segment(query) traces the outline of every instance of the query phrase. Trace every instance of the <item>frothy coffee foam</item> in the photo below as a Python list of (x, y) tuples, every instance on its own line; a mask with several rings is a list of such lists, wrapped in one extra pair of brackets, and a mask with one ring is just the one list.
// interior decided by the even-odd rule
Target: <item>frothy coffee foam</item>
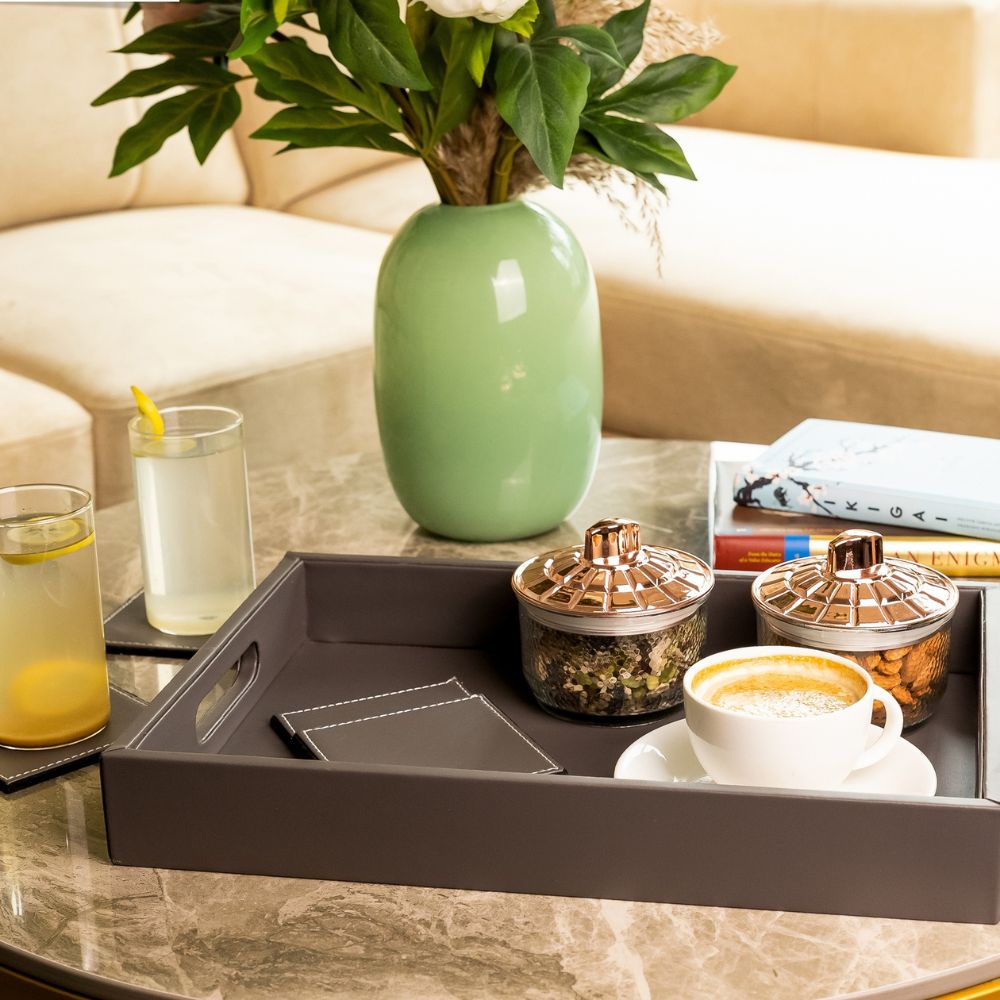
[(807, 677), (802, 678), (779, 673), (759, 674), (723, 685), (711, 695), (710, 703), (722, 708), (750, 715), (774, 718), (790, 718), (819, 715), (839, 710), (853, 704), (857, 699), (855, 695), (836, 684)]
[(845, 708), (859, 700), (865, 689), (864, 682), (852, 671), (837, 663), (813, 657), (762, 658), (721, 663), (707, 669), (695, 680), (695, 688), (699, 696), (708, 703), (727, 710), (765, 718), (794, 718), (821, 715)]

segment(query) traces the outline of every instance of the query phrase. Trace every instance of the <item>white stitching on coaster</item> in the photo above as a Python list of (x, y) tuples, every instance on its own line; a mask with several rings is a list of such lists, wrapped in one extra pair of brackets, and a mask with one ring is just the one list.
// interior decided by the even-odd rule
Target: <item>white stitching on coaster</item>
[(137, 599), (143, 595), (144, 591), (140, 590), (129, 598), (105, 619), (104, 624), (106, 625), (132, 605)]
[(516, 734), (533, 749), (545, 760), (552, 766), (548, 769), (532, 772), (536, 774), (547, 773), (560, 770), (559, 766), (532, 741), (522, 732), (518, 729), (490, 702), (482, 695), (476, 695), (475, 697), (481, 700), (484, 705), (488, 708)]
[[(552, 766), (549, 768), (535, 771), (530, 773), (537, 774), (550, 773), (561, 770), (558, 765), (523, 733), (518, 729), (504, 716), (481, 693), (463, 698), (450, 700), (423, 706), (417, 706), (406, 709), (358, 719), (334, 723), (305, 730), (301, 733), (301, 737), (322, 760), (329, 760), (315, 744), (309, 734), (338, 727), (411, 713), (441, 706), (474, 700), (478, 700), (503, 722), (533, 750)], [(459, 687), (465, 690), (460, 683), (456, 681)]]
[(111, 685), (111, 689), (117, 694), (121, 695), (142, 706), (146, 707), (148, 703), (135, 694), (117, 686)]
[(111, 746), (111, 742), (86, 750), (66, 758), (25, 771), (12, 775), (7, 775), (3, 776), (6, 781), (11, 781), (42, 771), (53, 769), (61, 764), (87, 756), (99, 753)]
[(469, 693), (457, 678), (453, 676), (447, 680), (409, 688), (322, 705), (279, 713), (285, 719), (293, 715), (316, 711), (323, 709), (359, 703), (399, 694), (416, 692), (453, 683), (469, 697)]
[(307, 732), (316, 732), (338, 727), (405, 714), (454, 703), (472, 700), (474, 696), (468, 696), (425, 705), (415, 706), (405, 709), (357, 719), (347, 720), (310, 728)]
[[(6, 783), (40, 772), (54, 769), (62, 764), (91, 755), (97, 755), (112, 745), (112, 741), (101, 745), (87, 749), (68, 757), (31, 769), (10, 775), (0, 772), (0, 776)], [(137, 696), (114, 685), (109, 685), (110, 689), (117, 694), (125, 697), (146, 708), (147, 704)]]

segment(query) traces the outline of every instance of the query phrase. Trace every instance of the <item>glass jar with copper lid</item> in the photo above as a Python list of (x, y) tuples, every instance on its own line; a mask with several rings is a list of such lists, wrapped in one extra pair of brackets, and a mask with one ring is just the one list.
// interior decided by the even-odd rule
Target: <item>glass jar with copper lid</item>
[(710, 567), (692, 554), (673, 548), (642, 545), (637, 522), (610, 518), (588, 528), (582, 544), (548, 552), (520, 565), (511, 581), (520, 606), (522, 665), (530, 688), (542, 707), (558, 715), (595, 721), (636, 721), (670, 709), (683, 698), (682, 680), (685, 670), (700, 657), (706, 634), (705, 602), (715, 581)]
[[(800, 645), (847, 656), (865, 668), (880, 687), (892, 693), (901, 706), (906, 728), (923, 721), (931, 714), (943, 694), (947, 680), (951, 622), (959, 598), (956, 584), (933, 568), (905, 560), (883, 557), (882, 535), (865, 529), (847, 529), (830, 542), (826, 556), (813, 556), (782, 563), (758, 575), (751, 588), (758, 617), (758, 641), (765, 645)], [(881, 724), (885, 711), (877, 705), (874, 721)]]

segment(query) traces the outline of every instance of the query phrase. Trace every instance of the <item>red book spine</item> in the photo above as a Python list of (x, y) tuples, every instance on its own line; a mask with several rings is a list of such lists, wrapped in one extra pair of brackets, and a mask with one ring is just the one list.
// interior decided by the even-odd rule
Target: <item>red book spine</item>
[(744, 534), (716, 536), (714, 540), (714, 567), (720, 570), (742, 570), (759, 572), (785, 561), (785, 537), (780, 535), (773, 536)]

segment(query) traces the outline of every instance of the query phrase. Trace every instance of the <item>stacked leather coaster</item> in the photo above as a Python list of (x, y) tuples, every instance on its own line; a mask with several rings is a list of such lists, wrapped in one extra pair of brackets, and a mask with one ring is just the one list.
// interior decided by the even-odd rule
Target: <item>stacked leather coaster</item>
[(341, 762), (448, 768), (540, 774), (562, 772), (562, 768), (482, 694), (471, 693), (454, 677), (439, 682), (335, 703), (281, 712), (272, 717), (276, 729), (297, 750), (317, 759)]

